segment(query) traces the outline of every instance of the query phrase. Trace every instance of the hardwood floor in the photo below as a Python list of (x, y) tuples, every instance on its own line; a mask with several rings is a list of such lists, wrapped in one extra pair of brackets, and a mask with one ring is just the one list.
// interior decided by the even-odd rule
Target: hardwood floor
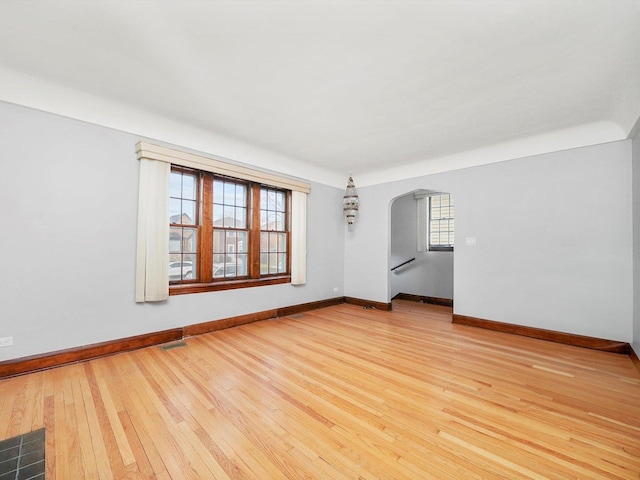
[(574, 478), (585, 479), (640, 479), (640, 375), (627, 356), (563, 345), (450, 323), (451, 308), (394, 300), (394, 311), (367, 310), (346, 304), (185, 339), (186, 346), (167, 349), (153, 347), (0, 381), (0, 440), (44, 427), (46, 431), (47, 480), (151, 478), (164, 479), (371, 479)]

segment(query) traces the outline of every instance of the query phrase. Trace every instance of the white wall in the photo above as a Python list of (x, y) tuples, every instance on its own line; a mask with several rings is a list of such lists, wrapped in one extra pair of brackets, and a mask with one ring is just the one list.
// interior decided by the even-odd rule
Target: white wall
[[(0, 361), (343, 295), (383, 302), (390, 301), (390, 216), (392, 199), (426, 187), (453, 193), (456, 203), (455, 312), (470, 316), (630, 342), (638, 349), (640, 322), (633, 312), (631, 140), (617, 142), (360, 188), (361, 211), (353, 231), (346, 232), (341, 213), (341, 189), (313, 183), (308, 203), (308, 283), (304, 286), (281, 285), (171, 297), (165, 304), (134, 304), (134, 288), (138, 170), (134, 145), (141, 137), (9, 104), (0, 103), (0, 201), (3, 223), (0, 245), (2, 256), (0, 337), (14, 336), (14, 346), (0, 348)], [(634, 205), (638, 205), (640, 182), (635, 168)], [(466, 237), (477, 237), (477, 247), (467, 247), (462, 243)], [(637, 166), (639, 147), (633, 158)]]
[(399, 293), (453, 299), (453, 252), (435, 251), (417, 251), (417, 203), (412, 192), (393, 200), (391, 207), (391, 226), (390, 269), (412, 258), (417, 260), (390, 273), (390, 297), (392, 298)]
[(634, 292), (633, 333), (633, 339), (632, 346), (636, 354), (640, 357), (640, 131), (635, 136), (632, 143), (633, 171), (633, 236)]
[(285, 306), (309, 302), (343, 295), (344, 225), (341, 215), (342, 190), (312, 182), (308, 202), (308, 284), (295, 287), (289, 284), (176, 296), (163, 303), (135, 304), (134, 285), (138, 184), (138, 164), (134, 147), (141, 137), (6, 103), (0, 103), (0, 200), (3, 228), (0, 240), (2, 256), (0, 337), (14, 336), (14, 346), (0, 349), (0, 360), (22, 357)]
[[(454, 273), (455, 313), (493, 320), (609, 339), (630, 342), (632, 337), (632, 304), (633, 300), (631, 186), (631, 141), (621, 141), (378, 185), (360, 188), (361, 213), (355, 229), (346, 239), (345, 295), (385, 302), (389, 301), (391, 292), (388, 283), (390, 224), (390, 202), (396, 197), (417, 189), (433, 186), (453, 194), (456, 202), (456, 247)], [(477, 246), (465, 246), (466, 237), (476, 237)]]

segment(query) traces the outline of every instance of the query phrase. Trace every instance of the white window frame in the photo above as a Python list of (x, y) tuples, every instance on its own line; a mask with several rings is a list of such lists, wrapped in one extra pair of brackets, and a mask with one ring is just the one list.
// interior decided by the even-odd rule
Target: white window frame
[(450, 199), (454, 197), (451, 193), (435, 191), (422, 191), (413, 194), (416, 201), (416, 213), (417, 237), (416, 239), (418, 252), (435, 251), (453, 251), (455, 247), (431, 247), (430, 242), (430, 218), (431, 214), (430, 201), (431, 197), (442, 195), (450, 195)]

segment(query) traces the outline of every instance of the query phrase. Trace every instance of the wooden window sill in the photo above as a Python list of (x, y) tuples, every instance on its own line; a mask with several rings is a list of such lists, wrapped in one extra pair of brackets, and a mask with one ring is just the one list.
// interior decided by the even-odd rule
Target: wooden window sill
[(177, 295), (197, 293), (225, 290), (254, 287), (278, 284), (291, 283), (291, 275), (279, 276), (267, 277), (256, 279), (247, 279), (224, 281), (209, 283), (196, 283), (173, 285), (169, 286), (169, 296)]

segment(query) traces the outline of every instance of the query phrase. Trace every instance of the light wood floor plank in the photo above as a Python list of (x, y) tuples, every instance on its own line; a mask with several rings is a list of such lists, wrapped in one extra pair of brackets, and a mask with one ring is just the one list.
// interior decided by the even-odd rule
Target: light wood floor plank
[(450, 308), (395, 300), (393, 311), (385, 312), (345, 304), (185, 339), (186, 346), (165, 350), (154, 347), (0, 381), (0, 440), (43, 427), (46, 431), (47, 479), (93, 478), (100, 479), (364, 479), (640, 479), (640, 376), (628, 357), (452, 324)]

